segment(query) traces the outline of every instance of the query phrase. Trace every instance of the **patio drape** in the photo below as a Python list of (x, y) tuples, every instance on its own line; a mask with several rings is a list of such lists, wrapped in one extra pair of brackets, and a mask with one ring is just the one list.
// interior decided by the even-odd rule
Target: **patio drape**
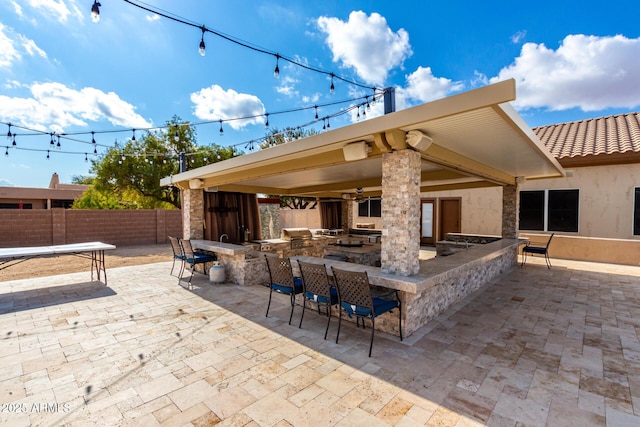
[(205, 222), (204, 239), (218, 241), (222, 234), (227, 234), (229, 239), (224, 241), (237, 242), (243, 242), (243, 229), (249, 230), (249, 240), (258, 240), (262, 238), (261, 232), (259, 208), (256, 194), (249, 194), (229, 192), (205, 192), (204, 200)]
[(321, 227), (325, 229), (338, 229), (342, 228), (342, 202), (338, 201), (320, 201), (320, 211)]

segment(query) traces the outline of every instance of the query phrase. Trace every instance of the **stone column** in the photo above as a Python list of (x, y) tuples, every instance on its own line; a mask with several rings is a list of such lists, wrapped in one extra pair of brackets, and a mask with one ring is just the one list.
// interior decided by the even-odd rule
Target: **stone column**
[(353, 227), (354, 217), (354, 202), (350, 200), (343, 200), (341, 203), (341, 227), (343, 230), (345, 235), (349, 233), (349, 229)]
[(183, 230), (183, 238), (188, 239), (204, 239), (204, 191), (200, 189), (195, 190), (187, 189), (182, 189), (182, 196)]
[(419, 153), (412, 150), (406, 149), (383, 154), (382, 163), (382, 245), (381, 266), (383, 272), (406, 276), (417, 274), (419, 270), (420, 228), (420, 193), (421, 161)]
[(502, 207), (502, 238), (514, 239), (518, 238), (519, 220), (519, 186), (517, 185), (509, 185), (503, 186)]

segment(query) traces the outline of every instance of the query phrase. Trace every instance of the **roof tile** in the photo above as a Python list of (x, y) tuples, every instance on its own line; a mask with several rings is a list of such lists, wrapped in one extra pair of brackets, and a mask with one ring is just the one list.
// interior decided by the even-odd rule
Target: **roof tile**
[(534, 132), (551, 153), (558, 159), (573, 157), (593, 155), (602, 155), (627, 152), (631, 151), (640, 153), (640, 112), (630, 113), (610, 116), (533, 128)]

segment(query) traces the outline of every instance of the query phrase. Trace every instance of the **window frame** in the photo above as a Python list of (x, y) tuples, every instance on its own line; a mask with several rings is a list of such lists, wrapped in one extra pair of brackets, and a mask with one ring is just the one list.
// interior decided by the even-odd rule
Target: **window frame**
[[(518, 230), (526, 232), (549, 232), (572, 233), (579, 234), (580, 230), (580, 188), (558, 188), (556, 189), (544, 189), (520, 190), (520, 201), (518, 205), (518, 209), (519, 221)], [(551, 210), (549, 205), (550, 195), (552, 192), (576, 192), (577, 196), (575, 210), (575, 230), (559, 229), (550, 229), (549, 224), (550, 212), (558, 209), (554, 206)], [(522, 195), (523, 192), (543, 192), (543, 204), (542, 208), (543, 212), (543, 225), (542, 229), (523, 229), (520, 222)]]
[[(358, 217), (361, 218), (381, 218), (382, 216), (382, 211), (381, 200), (379, 199), (368, 199), (361, 203), (358, 203)], [(372, 211), (371, 206), (371, 202), (377, 202), (379, 205), (379, 215), (371, 215)], [(361, 214), (360, 210), (363, 205), (367, 205), (366, 212), (367, 215), (361, 215)]]

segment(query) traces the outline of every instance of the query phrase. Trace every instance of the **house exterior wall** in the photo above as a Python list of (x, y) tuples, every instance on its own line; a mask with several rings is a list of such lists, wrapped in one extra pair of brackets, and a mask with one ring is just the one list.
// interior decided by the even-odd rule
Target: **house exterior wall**
[[(434, 221), (437, 229), (438, 223), (437, 200), (444, 198), (461, 198), (461, 233), (468, 234), (497, 235), (501, 235), (502, 231), (502, 187), (489, 187), (487, 188), (471, 189), (421, 193), (421, 199), (427, 199), (431, 198), (436, 199), (436, 211)], [(439, 230), (435, 229), (435, 235), (437, 236)]]
[(536, 180), (528, 181), (521, 186), (521, 190), (570, 189), (579, 189), (579, 224), (578, 233), (560, 233), (585, 237), (624, 239), (635, 239), (640, 240), (640, 236), (633, 236), (633, 219), (634, 187), (640, 187), (640, 164), (627, 164), (625, 165), (614, 165), (583, 167), (571, 169), (572, 176), (564, 178)]
[(74, 210), (55, 208), (50, 210), (0, 210), (0, 247), (20, 247), (41, 246), (98, 241), (123, 246), (168, 243), (168, 235), (182, 237), (182, 216), (180, 210)]

